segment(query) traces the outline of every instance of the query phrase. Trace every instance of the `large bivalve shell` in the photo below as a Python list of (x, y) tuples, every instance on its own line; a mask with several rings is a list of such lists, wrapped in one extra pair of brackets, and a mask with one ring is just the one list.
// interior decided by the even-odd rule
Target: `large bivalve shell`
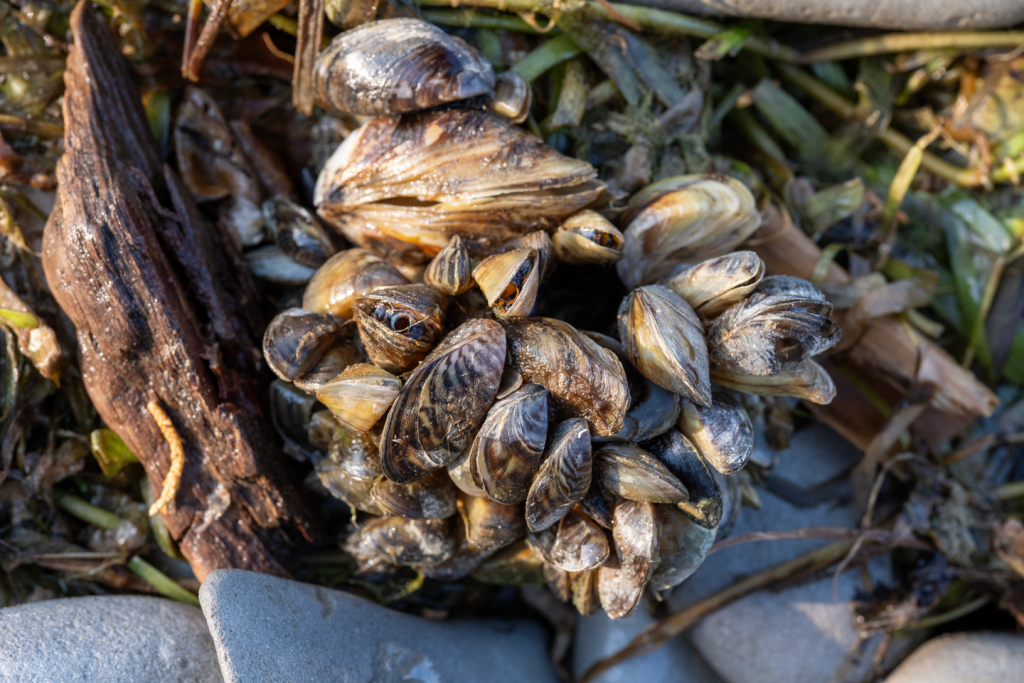
[(712, 469), (693, 444), (676, 430), (671, 430), (656, 438), (644, 443), (644, 447), (663, 464), (686, 486), (689, 496), (688, 500), (677, 503), (677, 507), (697, 523), (708, 528), (716, 528), (721, 520), (723, 512), (723, 496)]
[(660, 529), (658, 536), (659, 561), (650, 579), (649, 587), (656, 596), (678, 585), (694, 573), (704, 561), (716, 537), (717, 529), (709, 529), (697, 524), (677, 508), (670, 506), (656, 506), (656, 513)]
[(633, 291), (623, 300), (618, 313), (618, 330), (630, 361), (644, 376), (660, 386), (701, 405), (710, 405), (711, 399), (708, 354), (702, 326), (697, 316), (684, 300), (668, 288), (658, 285), (649, 285)]
[(632, 444), (622, 443), (605, 444), (594, 453), (594, 463), (595, 475), (603, 489), (621, 498), (652, 503), (675, 504), (687, 501), (690, 497), (687, 488), (667, 466), (642, 449)]
[(501, 380), (506, 348), (505, 333), (500, 324), (492, 320), (474, 319), (451, 332), (423, 361), (408, 378), (386, 419), (381, 444), (381, 459), (384, 472), (389, 479), (401, 483), (414, 481), (432, 470), (448, 464), (469, 445), (471, 437), (480, 426), (494, 401)]
[(597, 589), (601, 604), (610, 618), (615, 619), (628, 616), (633, 613), (653, 572), (658, 555), (658, 533), (655, 506), (650, 503), (618, 499), (614, 510), (613, 541), (615, 551), (598, 570)]
[(345, 550), (362, 563), (383, 563), (399, 566), (435, 566), (449, 559), (455, 553), (457, 540), (449, 531), (449, 522), (445, 520), (406, 519), (401, 517), (388, 516), (370, 520), (346, 540)]
[(471, 546), (483, 551), (493, 551), (511, 544), (524, 535), (526, 529), (521, 505), (504, 505), (488, 499), (464, 495), (459, 497), (458, 508), (465, 527), (467, 539)]
[(621, 259), (624, 240), (622, 233), (603, 216), (593, 210), (583, 210), (567, 218), (552, 237), (553, 249), (559, 261), (578, 264), (599, 263), (611, 263)]
[(526, 502), (526, 514), (527, 526), (532, 531), (537, 532), (547, 529), (553, 525), (584, 497), (591, 484), (592, 474), (592, 459), (590, 437), (585, 420), (573, 418), (558, 425), (554, 431), (544, 460), (530, 488)]
[(714, 317), (736, 303), (743, 300), (758, 284), (764, 275), (765, 265), (753, 251), (739, 251), (713, 258), (692, 266), (682, 265), (674, 268), (660, 280), (659, 284), (666, 286), (685, 300), (699, 316), (706, 319)]
[(508, 505), (520, 503), (526, 499), (533, 478), (541, 464), (548, 430), (548, 408), (547, 391), (538, 384), (528, 384), (495, 403), (491, 408), (469, 450), (469, 460), (471, 475), (475, 483), (494, 501)]
[(708, 407), (699, 406), (684, 400), (677, 425), (679, 429), (697, 448), (705, 459), (722, 474), (731, 474), (743, 468), (753, 452), (754, 440), (753, 428), (746, 410), (737, 402), (725, 393), (715, 391), (712, 395), (712, 405)]
[(522, 375), (525, 381), (540, 384), (548, 389), (556, 418), (581, 417), (586, 419), (595, 435), (612, 436), (622, 429), (630, 401), (628, 386), (624, 369), (614, 353), (602, 347), (565, 322), (546, 318), (507, 322), (510, 364)]
[(632, 197), (619, 223), (625, 225), (623, 257), (616, 265), (620, 278), (630, 288), (657, 281), (676, 265), (687, 262), (693, 263), (728, 253), (748, 238), (760, 225), (761, 220), (753, 195), (742, 183), (730, 177), (718, 175), (688, 175), (664, 180), (647, 187)]
[(363, 344), (370, 359), (374, 364), (389, 372), (397, 374), (407, 372), (417, 365), (441, 339), (446, 302), (443, 294), (428, 285), (409, 284), (378, 288), (360, 297), (354, 304), (355, 316)]
[(494, 70), (482, 56), (465, 42), (422, 20), (401, 18), (377, 21), (340, 34), (317, 56), (313, 69), (313, 83), (318, 103), (349, 114), (369, 116), (389, 116), (431, 108), (443, 104), (491, 93), (495, 83)]
[(452, 237), (448, 244), (429, 264), (424, 274), (424, 282), (429, 285), (450, 296), (457, 296), (469, 290), (473, 284), (468, 253), (460, 237), (457, 235)]
[(372, 488), (371, 495), (373, 499), (386, 513), (412, 519), (443, 519), (453, 515), (457, 512), (456, 504), (458, 497), (458, 490), (444, 471), (435, 471), (420, 479), (407, 484), (399, 484), (383, 477), (379, 478)]
[(331, 346), (338, 342), (344, 333), (344, 320), (335, 316), (317, 313), (297, 308), (292, 308), (279, 313), (270, 323), (264, 335), (263, 346), (264, 357), (274, 373), (284, 380), (291, 381), (311, 368)]
[(557, 566), (569, 572), (581, 572), (598, 567), (607, 560), (610, 550), (608, 539), (603, 529), (586, 515), (573, 508), (559, 522), (554, 543), (550, 550), (551, 561)]
[(830, 403), (835, 397), (836, 391), (834, 383), (826, 370), (813, 360), (806, 360), (796, 366), (773, 375), (750, 375), (736, 372), (717, 366), (713, 367), (711, 375), (713, 381), (727, 388), (754, 395), (768, 395), (791, 396), (822, 405)]
[(356, 431), (368, 431), (389, 409), (399, 394), (401, 384), (397, 377), (371, 364), (358, 364), (347, 368), (332, 380), (324, 384), (316, 393), (317, 397), (332, 413), (343, 426)]
[(302, 304), (305, 309), (322, 313), (328, 313), (344, 318), (351, 318), (353, 314), (352, 307), (356, 299), (374, 289), (385, 286), (407, 284), (407, 279), (394, 267), (365, 249), (354, 248), (337, 253), (319, 268), (309, 281), (304, 292)]
[(486, 257), (473, 271), (473, 278), (482, 290), (488, 303), (498, 318), (528, 317), (533, 310), (539, 285), (541, 269), (537, 252), (532, 249), (520, 249)]
[(514, 71), (506, 71), (497, 75), (491, 109), (496, 113), (509, 119), (515, 123), (522, 123), (528, 118), (532, 101), (532, 89), (528, 81)]
[(351, 134), (329, 160), (318, 179), (313, 200), (321, 216), (354, 243), (397, 261), (426, 264), (457, 234), (483, 254), (496, 253), (504, 241), (541, 229), (555, 229), (561, 220), (595, 200), (605, 187), (594, 180), (597, 172), (588, 163), (563, 156), (507, 120), (480, 110), (455, 109), (407, 116), (373, 119)]
[(833, 347), (841, 338), (841, 329), (838, 324), (828, 318), (832, 308), (823, 298), (804, 298), (814, 293), (784, 290), (778, 293), (763, 293), (760, 285), (746, 300), (733, 306), (720, 315), (709, 328), (707, 338), (711, 362), (726, 369), (749, 375), (771, 375), (792, 368), (800, 363)]

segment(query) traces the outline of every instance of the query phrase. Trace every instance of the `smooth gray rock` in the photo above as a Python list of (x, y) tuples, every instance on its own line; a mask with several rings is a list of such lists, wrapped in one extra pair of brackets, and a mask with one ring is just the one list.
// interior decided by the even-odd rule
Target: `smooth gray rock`
[(1017, 0), (712, 0), (637, 0), (638, 4), (697, 15), (751, 17), (781, 21), (871, 27), (886, 30), (959, 30), (1009, 27), (1024, 21), (1024, 3)]
[(201, 587), (200, 600), (212, 633), (225, 680), (229, 683), (328, 681), (335, 683), (465, 683), (479, 680), (488, 683), (520, 682), (557, 683), (557, 677), (547, 655), (547, 637), (542, 627), (531, 622), (474, 621), (470, 622), (431, 622), (390, 610), (346, 593), (240, 570), (222, 570), (209, 574)]
[(1019, 683), (1024, 677), (1024, 636), (1007, 633), (962, 633), (944, 635), (927, 642), (916, 650), (886, 679), (886, 683)]
[[(645, 656), (624, 662), (595, 679), (596, 683), (722, 683), (722, 679), (714, 672), (685, 638), (678, 636), (655, 652)], [(578, 678), (596, 661), (621, 650), (644, 628), (654, 621), (641, 606), (633, 616), (617, 620), (610, 619), (603, 612), (591, 617), (581, 617), (578, 622), (573, 657), (574, 675)]]
[(37, 683), (166, 683), (218, 683), (222, 680), (212, 640), (201, 610), (165, 599), (140, 596), (91, 596), (51, 600), (0, 610), (0, 680)]
[[(757, 592), (721, 609), (693, 626), (686, 634), (707, 662), (729, 683), (816, 683), (860, 680), (868, 671), (881, 637), (862, 640), (848, 602), (865, 586), (859, 571), (843, 573), (836, 585), (837, 597), (834, 601), (831, 578), (777, 592)], [(702, 566), (668, 598), (672, 611), (677, 611), (745, 577), (794, 558), (830, 541), (819, 540), (757, 541), (727, 548), (710, 555)], [(790, 448), (777, 454), (773, 472), (805, 490), (833, 479), (859, 460), (859, 452), (826, 427), (816, 424), (796, 434)], [(858, 515), (849, 503), (837, 500), (802, 509), (761, 489), (762, 507), (759, 511), (743, 508), (732, 535), (756, 531), (790, 530), (808, 526), (855, 527)], [(869, 564), (872, 583), (892, 581), (888, 558), (882, 557)], [(906, 651), (906, 642), (897, 639), (889, 646), (892, 655)], [(850, 499), (847, 484), (844, 499)]]

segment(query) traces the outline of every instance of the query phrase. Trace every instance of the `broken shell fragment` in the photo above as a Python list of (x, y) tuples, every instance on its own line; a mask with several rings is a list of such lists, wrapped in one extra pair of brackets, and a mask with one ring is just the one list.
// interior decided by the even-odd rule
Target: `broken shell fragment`
[(580, 418), (573, 418), (563, 422), (556, 427), (549, 444), (546, 456), (530, 488), (526, 502), (526, 514), (527, 526), (531, 531), (538, 532), (550, 528), (581, 500), (591, 486), (592, 472), (592, 459), (590, 438), (586, 422)]
[(458, 490), (444, 471), (437, 470), (424, 477), (408, 484), (399, 484), (382, 477), (377, 480), (371, 491), (372, 498), (386, 513), (412, 519), (443, 519), (456, 514), (457, 508)]
[(435, 256), (428, 266), (424, 274), (424, 282), (429, 285), (450, 296), (456, 296), (469, 290), (473, 283), (468, 253), (460, 237), (457, 235), (452, 237), (447, 246)]
[(708, 407), (699, 406), (684, 400), (677, 424), (679, 429), (697, 448), (703, 457), (722, 474), (730, 474), (744, 468), (754, 449), (754, 437), (752, 425), (745, 409), (727, 394), (715, 391), (712, 395), (712, 405)]
[(656, 281), (679, 263), (692, 263), (728, 253), (745, 240), (760, 226), (761, 219), (753, 195), (742, 183), (728, 176), (716, 175), (687, 175), (664, 180), (648, 186), (632, 197), (619, 225), (625, 225), (623, 257), (616, 265), (620, 278), (630, 289)]
[(502, 374), (506, 348), (505, 332), (497, 321), (474, 319), (462, 325), (447, 336), (411, 374), (387, 416), (381, 440), (381, 461), (385, 475), (395, 482), (406, 483), (416, 480), (434, 469), (446, 466), (470, 444), (470, 440), (483, 421), (495, 398)]
[(473, 271), (473, 278), (483, 292), (488, 303), (498, 318), (527, 317), (533, 311), (540, 279), (540, 271), (538, 253), (532, 249), (519, 249), (485, 258)]
[(465, 42), (422, 20), (399, 18), (372, 22), (338, 35), (327, 48), (318, 54), (313, 69), (313, 83), (318, 103), (345, 113), (368, 116), (391, 116), (430, 108), (443, 104), (491, 93), (495, 84), (493, 69), (482, 56)]
[(668, 288), (658, 285), (649, 285), (634, 290), (623, 301), (618, 312), (618, 329), (629, 360), (644, 376), (660, 386), (701, 405), (710, 405), (711, 399), (708, 354), (702, 326), (689, 304)]
[(411, 284), (377, 288), (365, 294), (354, 302), (355, 316), (363, 344), (371, 361), (379, 367), (395, 374), (405, 373), (415, 367), (440, 340), (443, 326), (446, 302), (443, 294), (430, 286), (418, 284)]
[(559, 261), (578, 264), (615, 262), (622, 258), (622, 251), (624, 240), (622, 233), (603, 216), (593, 210), (583, 210), (567, 218), (552, 237), (553, 249)]
[(639, 447), (629, 443), (612, 443), (604, 445), (594, 453), (594, 464), (595, 476), (603, 489), (621, 498), (652, 503), (675, 504), (687, 501), (690, 497), (687, 488), (672, 471), (656, 458)]
[(279, 313), (270, 323), (264, 335), (263, 346), (264, 357), (275, 374), (285, 381), (290, 381), (306, 372), (332, 346), (340, 339), (343, 333), (344, 320), (335, 316), (317, 313), (297, 308), (292, 308)]
[(568, 572), (581, 572), (598, 567), (607, 560), (610, 550), (610, 545), (603, 529), (586, 515), (573, 508), (559, 521), (555, 540), (550, 550), (550, 556), (553, 563)]
[(335, 315), (347, 319), (353, 316), (352, 306), (357, 298), (376, 288), (409, 283), (393, 266), (364, 249), (354, 248), (337, 253), (319, 268), (306, 287), (303, 297), (303, 307), (308, 310)]
[(493, 551), (512, 544), (526, 532), (521, 505), (506, 505), (484, 498), (463, 495), (459, 497), (458, 508), (464, 524), (467, 538), (471, 546), (482, 551)]
[(750, 394), (774, 396), (791, 396), (822, 405), (830, 403), (835, 397), (836, 391), (834, 383), (826, 370), (813, 360), (806, 360), (796, 366), (773, 375), (752, 375), (740, 373), (717, 366), (712, 367), (711, 377), (713, 381), (727, 388)]
[(708, 528), (714, 528), (718, 526), (723, 514), (723, 496), (712, 469), (693, 444), (684, 436), (674, 429), (654, 439), (644, 443), (644, 447), (663, 464), (685, 485), (689, 495), (689, 499), (677, 503), (677, 507), (697, 523)]
[(449, 530), (449, 522), (445, 520), (407, 519), (391, 516), (372, 519), (362, 526), (357, 533), (349, 535), (344, 548), (361, 563), (372, 565), (383, 563), (399, 566), (435, 566), (450, 558), (456, 550), (456, 540)]
[(756, 287), (763, 277), (765, 266), (756, 253), (749, 251), (740, 251), (709, 259), (693, 266), (681, 265), (674, 268), (658, 282), (667, 287), (683, 298), (699, 316), (706, 319), (714, 317), (736, 303), (743, 300)]
[(317, 397), (334, 415), (344, 427), (357, 431), (368, 431), (380, 418), (384, 416), (399, 394), (401, 383), (397, 377), (371, 364), (363, 363), (346, 368), (342, 373), (323, 385), (316, 393)]
[(619, 499), (616, 503), (614, 512), (613, 537), (614, 551), (598, 570), (597, 589), (601, 605), (612, 620), (628, 616), (635, 610), (645, 587), (652, 575), (658, 554), (658, 534), (655, 504)]
[(614, 353), (602, 347), (566, 323), (555, 319), (535, 318), (526, 320), (511, 321), (506, 324), (510, 365), (523, 376), (524, 381), (539, 384), (547, 388), (556, 419), (584, 417), (596, 435), (612, 436), (622, 429), (626, 412), (629, 406), (629, 391), (624, 369)]
[(273, 235), (276, 243), (283, 253), (296, 262), (311, 268), (317, 268), (324, 264), (336, 251), (329, 236), (318, 220), (304, 208), (287, 199), (270, 199), (263, 203), (262, 212), (265, 225)]
[(528, 81), (514, 71), (505, 71), (496, 76), (493, 99), (490, 106), (494, 112), (509, 119), (516, 124), (522, 123), (528, 118), (532, 101), (532, 89)]
[(660, 594), (678, 585), (694, 573), (703, 562), (716, 538), (716, 529), (709, 529), (696, 523), (676, 507), (669, 506), (656, 506), (655, 510), (660, 529), (658, 537), (659, 562), (654, 570), (648, 586), (660, 600)]
[(548, 428), (548, 408), (547, 391), (538, 384), (527, 384), (492, 406), (469, 450), (469, 461), (472, 480), (494, 501), (509, 505), (523, 502), (526, 498), (533, 478), (541, 464)]

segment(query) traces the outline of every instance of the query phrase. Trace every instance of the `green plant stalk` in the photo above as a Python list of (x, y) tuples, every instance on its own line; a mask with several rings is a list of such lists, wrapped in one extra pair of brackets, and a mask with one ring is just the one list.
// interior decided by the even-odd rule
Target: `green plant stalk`
[(800, 56), (798, 62), (805, 63), (829, 60), (839, 60), (865, 56), (930, 49), (959, 49), (964, 50), (1005, 47), (1013, 49), (1024, 42), (1024, 31), (958, 32), (899, 33), (888, 34), (843, 42), (812, 51)]
[(533, 50), (515, 65), (512, 69), (530, 83), (556, 65), (582, 53), (581, 49), (573, 42), (569, 36), (563, 34), (545, 42)]
[(979, 609), (989, 603), (991, 599), (987, 596), (982, 596), (944, 613), (936, 615), (928, 615), (912, 625), (904, 627), (899, 631), (908, 631), (925, 629), (951, 622), (963, 617)]
[(98, 507), (94, 506), (82, 499), (67, 493), (55, 493), (55, 504), (59, 507), (80, 520), (104, 530), (115, 530), (125, 521), (113, 513)]
[(193, 593), (183, 588), (146, 561), (137, 556), (133, 556), (125, 565), (128, 570), (150, 585), (165, 597), (190, 605), (201, 606), (198, 597)]
[(425, 19), (432, 23), (444, 26), (484, 28), (497, 30), (501, 29), (527, 33), (538, 34), (537, 30), (519, 17), (503, 15), (482, 14), (470, 9), (426, 9), (421, 12)]

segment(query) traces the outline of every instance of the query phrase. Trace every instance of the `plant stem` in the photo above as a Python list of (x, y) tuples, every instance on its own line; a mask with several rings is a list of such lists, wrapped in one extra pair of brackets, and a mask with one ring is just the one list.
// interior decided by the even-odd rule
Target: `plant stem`
[(981, 596), (950, 611), (936, 615), (928, 615), (912, 625), (899, 629), (902, 631), (919, 630), (933, 627), (953, 621), (969, 614), (979, 609), (989, 603), (991, 599), (987, 596)]
[(554, 66), (582, 53), (581, 49), (575, 44), (569, 36), (563, 34), (545, 42), (533, 50), (515, 65), (512, 69), (526, 80), (531, 82)]
[(53, 138), (62, 137), (64, 132), (64, 128), (62, 124), (54, 123), (36, 119), (28, 119), (14, 115), (4, 114), (0, 114), (0, 130), (19, 132), (23, 132), (29, 135), (34, 135), (45, 138)]
[(482, 14), (471, 9), (427, 9), (422, 11), (424, 18), (432, 23), (444, 26), (501, 29), (527, 33), (537, 34), (537, 30), (519, 17), (503, 15)]
[(199, 606), (200, 602), (195, 594), (183, 588), (146, 561), (137, 556), (133, 556), (124, 567), (150, 585), (164, 596), (183, 603)]
[(1002, 47), (1013, 48), (1024, 43), (1024, 31), (992, 31), (990, 32), (939, 32), (917, 33), (894, 33), (843, 42), (812, 51), (800, 56), (798, 62), (805, 63), (830, 60), (839, 60), (857, 57), (929, 49), (960, 49), (965, 50)]
[(55, 493), (55, 504), (59, 507), (80, 520), (104, 530), (115, 530), (125, 521), (113, 513), (98, 507), (94, 506), (78, 497), (63, 493)]

